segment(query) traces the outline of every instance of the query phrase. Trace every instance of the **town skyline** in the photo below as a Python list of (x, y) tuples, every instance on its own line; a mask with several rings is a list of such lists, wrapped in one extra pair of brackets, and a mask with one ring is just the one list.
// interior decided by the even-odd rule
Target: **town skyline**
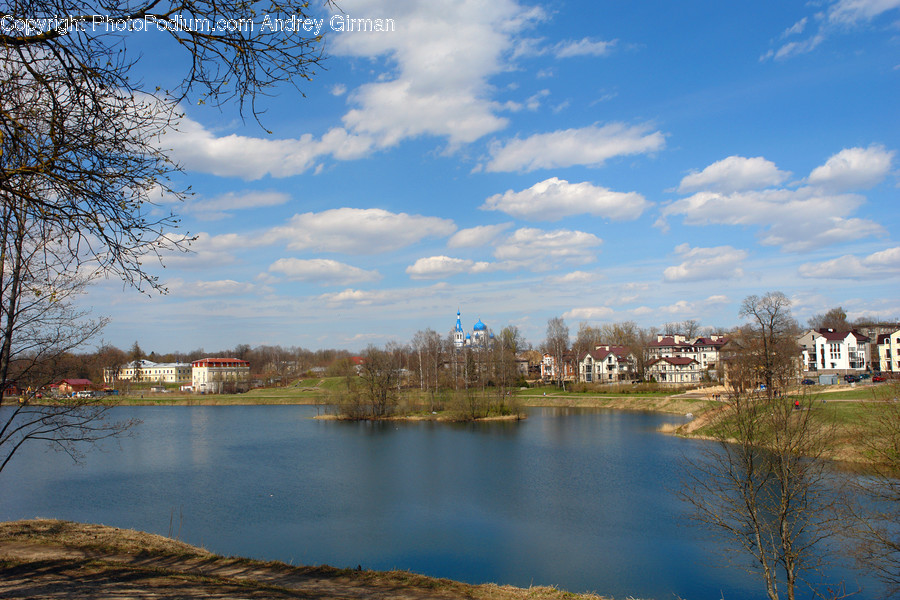
[[(178, 235), (196, 236), (192, 253), (164, 256), (165, 269), (147, 263), (169, 294), (140, 294), (114, 278), (97, 280), (80, 304), (112, 320), (99, 338), (124, 349), (136, 340), (158, 353), (249, 344), (352, 349), (411, 339), (417, 330), (450, 331), (458, 307), (468, 331), (478, 318), (492, 328), (515, 324), (531, 344), (540, 344), (548, 318), (562, 316), (574, 332), (580, 323), (632, 321), (645, 328), (693, 318), (715, 329), (739, 325), (738, 304), (749, 294), (778, 289), (789, 297), (798, 322), (840, 305), (850, 318), (899, 319), (900, 303), (894, 292), (900, 276), (897, 158), (900, 129), (893, 100), (900, 95), (897, 32), (900, 4), (830, 0), (819, 6), (721, 6), (703, 2), (630, 4), (569, 2), (543, 6), (519, 1), (403, 4), (358, 0), (339, 5), (352, 18), (392, 19), (394, 31), (340, 32), (323, 28), (329, 58), (302, 91), (279, 87), (263, 100), (262, 125), (194, 98), (180, 106), (186, 117), (160, 142), (184, 169), (173, 183), (195, 191), (184, 203), (157, 196), (151, 215), (179, 214)], [(171, 87), (177, 53), (150, 31), (134, 32), (127, 41), (156, 59), (141, 62), (139, 77)]]

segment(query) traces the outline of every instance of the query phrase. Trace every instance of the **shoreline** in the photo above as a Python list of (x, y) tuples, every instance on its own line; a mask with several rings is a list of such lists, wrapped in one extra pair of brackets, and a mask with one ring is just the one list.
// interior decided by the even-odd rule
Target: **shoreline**
[(575, 594), (547, 586), (535, 586), (527, 589), (495, 584), (470, 584), (403, 571), (372, 571), (359, 568), (337, 568), (329, 566), (299, 566), (278, 562), (217, 555), (204, 549), (159, 535), (107, 526), (46, 519), (0, 522), (0, 597), (33, 597), (35, 589), (41, 589), (41, 597), (83, 600), (109, 597), (124, 598), (167, 597), (216, 598), (220, 600), (242, 600), (250, 597), (271, 600), (305, 598), (339, 598), (364, 600), (368, 598), (394, 598), (401, 600), (605, 600), (596, 594)]

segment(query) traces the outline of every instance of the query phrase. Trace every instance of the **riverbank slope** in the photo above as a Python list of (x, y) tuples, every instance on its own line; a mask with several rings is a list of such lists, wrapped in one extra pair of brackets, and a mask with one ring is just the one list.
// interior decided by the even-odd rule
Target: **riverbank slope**
[(309, 567), (215, 555), (203, 549), (157, 535), (105, 526), (54, 520), (39, 519), (0, 523), (0, 597), (83, 600), (101, 598), (212, 598), (218, 600), (271, 599), (354, 599), (389, 598), (403, 600), (602, 600), (601, 596), (568, 593), (551, 587), (518, 588), (493, 584), (471, 585), (444, 579), (431, 578), (403, 571), (378, 572), (359, 569), (339, 569), (327, 566)]

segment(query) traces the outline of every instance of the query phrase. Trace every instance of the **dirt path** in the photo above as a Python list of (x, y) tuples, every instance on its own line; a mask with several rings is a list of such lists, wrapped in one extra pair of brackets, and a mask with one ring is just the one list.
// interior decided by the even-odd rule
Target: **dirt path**
[(160, 536), (108, 527), (48, 520), (0, 523), (0, 598), (89, 600), (98, 599), (122, 600), (211, 598), (217, 600), (274, 599), (335, 599), (464, 600), (554, 600), (566, 598), (600, 599), (596, 596), (578, 596), (547, 587), (524, 589), (489, 584), (477, 586), (396, 571), (387, 572), (359, 571), (326, 567), (295, 567), (281, 563), (222, 557)]

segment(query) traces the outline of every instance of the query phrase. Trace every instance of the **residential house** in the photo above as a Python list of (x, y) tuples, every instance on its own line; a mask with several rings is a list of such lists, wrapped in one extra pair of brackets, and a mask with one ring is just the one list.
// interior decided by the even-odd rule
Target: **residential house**
[(651, 360), (647, 366), (647, 375), (660, 383), (673, 383), (677, 384), (688, 383), (696, 383), (702, 381), (706, 372), (702, 367), (700, 362), (690, 356), (666, 356)]
[(207, 358), (192, 362), (192, 388), (195, 393), (236, 393), (249, 391), (250, 381), (250, 362), (234, 358)]
[(718, 380), (722, 362), (722, 351), (729, 341), (727, 337), (718, 334), (705, 337), (688, 338), (684, 335), (677, 334), (673, 335), (657, 335), (657, 340), (648, 344), (648, 359), (651, 361), (662, 358), (690, 358), (697, 362), (701, 376), (698, 380), (705, 378)]
[(631, 380), (634, 376), (636, 359), (629, 349), (623, 346), (600, 345), (593, 350), (585, 353), (579, 357), (577, 362), (578, 372), (578, 381), (589, 383), (614, 383), (624, 380)]
[(855, 330), (838, 331), (831, 329), (809, 330), (797, 339), (801, 349), (802, 370), (809, 373), (820, 372), (842, 373), (863, 372), (869, 368), (868, 355), (868, 345), (871, 339)]
[[(558, 381), (558, 372), (555, 357), (548, 353), (542, 355), (541, 368), (541, 378), (545, 381)], [(572, 381), (576, 380), (575, 357), (570, 351), (563, 355), (562, 374), (562, 380), (567, 381)]]
[(94, 384), (88, 379), (71, 378), (69, 379), (63, 379), (51, 385), (51, 390), (55, 390), (58, 395), (67, 396), (72, 394), (72, 393), (89, 390)]
[(877, 341), (878, 361), (878, 365), (882, 374), (896, 374), (900, 373), (900, 329), (892, 333), (879, 335)]

